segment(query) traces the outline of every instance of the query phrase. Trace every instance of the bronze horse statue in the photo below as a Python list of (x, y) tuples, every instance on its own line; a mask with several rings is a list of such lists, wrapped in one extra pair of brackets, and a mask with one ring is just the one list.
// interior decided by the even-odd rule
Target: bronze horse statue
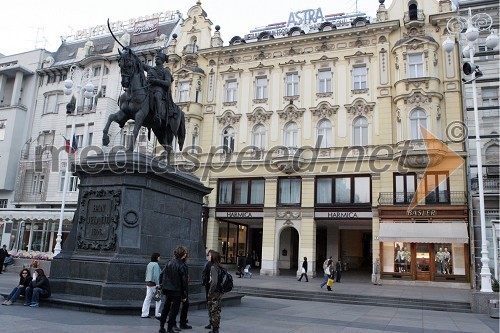
[(118, 112), (111, 114), (103, 130), (103, 145), (107, 146), (110, 140), (108, 134), (109, 128), (112, 122), (117, 122), (121, 129), (129, 119), (135, 121), (132, 138), (126, 150), (133, 151), (139, 131), (142, 126), (148, 128), (149, 132), (152, 130), (159, 142), (167, 152), (168, 156), (173, 147), (171, 147), (174, 136), (177, 137), (179, 148), (182, 150), (186, 134), (184, 113), (173, 101), (170, 106), (175, 108), (169, 117), (168, 109), (161, 117), (150, 103), (149, 92), (149, 85), (146, 77), (144, 73), (144, 66), (142, 62), (134, 52), (128, 47), (123, 46), (109, 29), (116, 41), (123, 47), (123, 51), (119, 51), (118, 63), (120, 68), (121, 78), (121, 85), (125, 91), (119, 98), (118, 104), (120, 108)]

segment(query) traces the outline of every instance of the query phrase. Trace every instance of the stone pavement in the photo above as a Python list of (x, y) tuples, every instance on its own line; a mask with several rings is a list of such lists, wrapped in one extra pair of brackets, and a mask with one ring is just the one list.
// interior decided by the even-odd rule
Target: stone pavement
[[(463, 332), (486, 333), (499, 332), (499, 321), (483, 314), (448, 312), (345, 304), (325, 303), (244, 296), (240, 306), (228, 307), (223, 306), (221, 332), (233, 332), (237, 333), (264, 332), (274, 333), (283, 332), (345, 332), (374, 333), (378, 332), (425, 333), (440, 333)], [(125, 333), (158, 332), (158, 320), (140, 318), (140, 309), (136, 316), (124, 315), (106, 315), (47, 307), (34, 308), (24, 307), (19, 303), (11, 306), (0, 306), (0, 332), (39, 332), (41, 328), (46, 332), (60, 333), (117, 332)], [(399, 286), (391, 285), (375, 286), (357, 281), (348, 281), (346, 274), (344, 282), (335, 285), (334, 292), (359, 292), (382, 295), (395, 295), (447, 300), (448, 299), (463, 300), (468, 298), (469, 291), (460, 289), (414, 286)], [(275, 277), (253, 275), (251, 279), (235, 279), (236, 286), (247, 285), (304, 290), (319, 290), (320, 278), (310, 279), (310, 282), (298, 282), (293, 276)], [(193, 328), (190, 332), (209, 332), (203, 328), (209, 322), (206, 310), (189, 311), (189, 321)], [(0, 275), (0, 293), (7, 293), (17, 282), (17, 272), (8, 272)]]

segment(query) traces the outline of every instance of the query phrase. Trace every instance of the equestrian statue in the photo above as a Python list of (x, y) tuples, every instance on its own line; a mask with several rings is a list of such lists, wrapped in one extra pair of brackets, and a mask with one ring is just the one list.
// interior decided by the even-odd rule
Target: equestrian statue
[(175, 135), (180, 149), (182, 150), (186, 134), (184, 113), (173, 101), (171, 90), (173, 78), (169, 69), (163, 65), (168, 59), (168, 55), (164, 54), (161, 49), (157, 51), (155, 58), (155, 66), (145, 65), (129, 47), (124, 47), (116, 38), (113, 32), (109, 29), (113, 37), (124, 50), (118, 50), (119, 54), (118, 62), (120, 69), (122, 87), (124, 91), (119, 98), (118, 103), (120, 110), (110, 115), (103, 131), (103, 145), (107, 146), (110, 141), (108, 134), (109, 128), (112, 122), (117, 122), (121, 129), (129, 119), (135, 121), (132, 138), (126, 150), (133, 151), (139, 131), (142, 126), (148, 128), (148, 139), (152, 130), (159, 142), (167, 152), (167, 161), (172, 148), (172, 143)]

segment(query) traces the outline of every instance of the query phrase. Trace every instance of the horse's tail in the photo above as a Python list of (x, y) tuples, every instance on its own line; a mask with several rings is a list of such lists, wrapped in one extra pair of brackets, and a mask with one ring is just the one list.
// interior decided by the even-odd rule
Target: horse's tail
[(177, 137), (179, 148), (182, 151), (185, 140), (186, 135), (185, 118), (184, 112), (177, 106), (178, 110), (180, 114), (180, 122), (179, 127), (177, 131)]

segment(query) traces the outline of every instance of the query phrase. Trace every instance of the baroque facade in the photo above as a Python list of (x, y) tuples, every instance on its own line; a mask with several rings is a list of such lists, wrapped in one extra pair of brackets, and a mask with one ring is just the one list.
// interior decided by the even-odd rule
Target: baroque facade
[[(466, 155), (465, 144), (449, 137), (449, 124), (463, 120), (459, 57), (445, 53), (441, 46), (446, 37), (446, 21), (454, 15), (450, 1), (394, 0), (387, 9), (381, 0), (375, 19), (358, 14), (344, 17), (326, 16), (321, 20), (287, 27), (274, 35), (272, 28), (233, 38), (225, 46), (220, 36), (220, 27), (213, 25), (199, 1), (189, 10), (185, 19), (159, 17), (159, 29), (153, 39), (135, 40), (131, 26), (116, 34), (146, 62), (150, 62), (157, 48), (164, 46), (174, 78), (174, 99), (186, 114), (187, 128), (186, 149), (176, 154), (175, 165), (198, 176), (204, 184), (214, 189), (207, 198), (203, 225), (207, 247), (220, 251), (226, 264), (234, 264), (238, 255), (250, 254), (254, 267), (264, 275), (297, 274), (304, 256), (308, 258), (311, 275), (322, 275), (322, 262), (330, 256), (343, 262), (344, 268), (370, 275), (373, 260), (380, 256), (383, 279), (418, 280), (468, 284), (471, 280), (471, 259), (469, 245), (466, 166), (441, 162), (459, 160)], [(63, 84), (71, 65), (93, 70), (94, 98), (79, 105), (76, 133), (80, 154), (88, 146), (100, 146), (104, 124), (109, 114), (117, 111), (116, 102), (121, 91), (115, 43), (108, 34), (63, 44), (39, 70), (40, 80), (32, 136), (37, 143), (30, 146), (28, 157), (21, 160), (14, 203), (18, 207), (47, 211), (60, 209), (64, 159), (53, 159), (53, 155), (61, 155), (72, 119), (64, 116)], [(16, 210), (3, 213), (3, 220), (12, 221), (10, 248), (50, 250), (53, 244), (58, 217), (37, 222)], [(121, 131), (115, 123), (111, 128), (112, 145), (118, 146), (126, 143), (128, 124)], [(67, 212), (76, 207), (78, 179), (71, 179)], [(36, 173), (44, 175), (44, 186), (34, 187)], [(43, 148), (45, 144), (61, 147), (56, 153)], [(70, 213), (65, 223), (65, 234), (71, 226)], [(45, 232), (33, 233), (34, 225)]]

